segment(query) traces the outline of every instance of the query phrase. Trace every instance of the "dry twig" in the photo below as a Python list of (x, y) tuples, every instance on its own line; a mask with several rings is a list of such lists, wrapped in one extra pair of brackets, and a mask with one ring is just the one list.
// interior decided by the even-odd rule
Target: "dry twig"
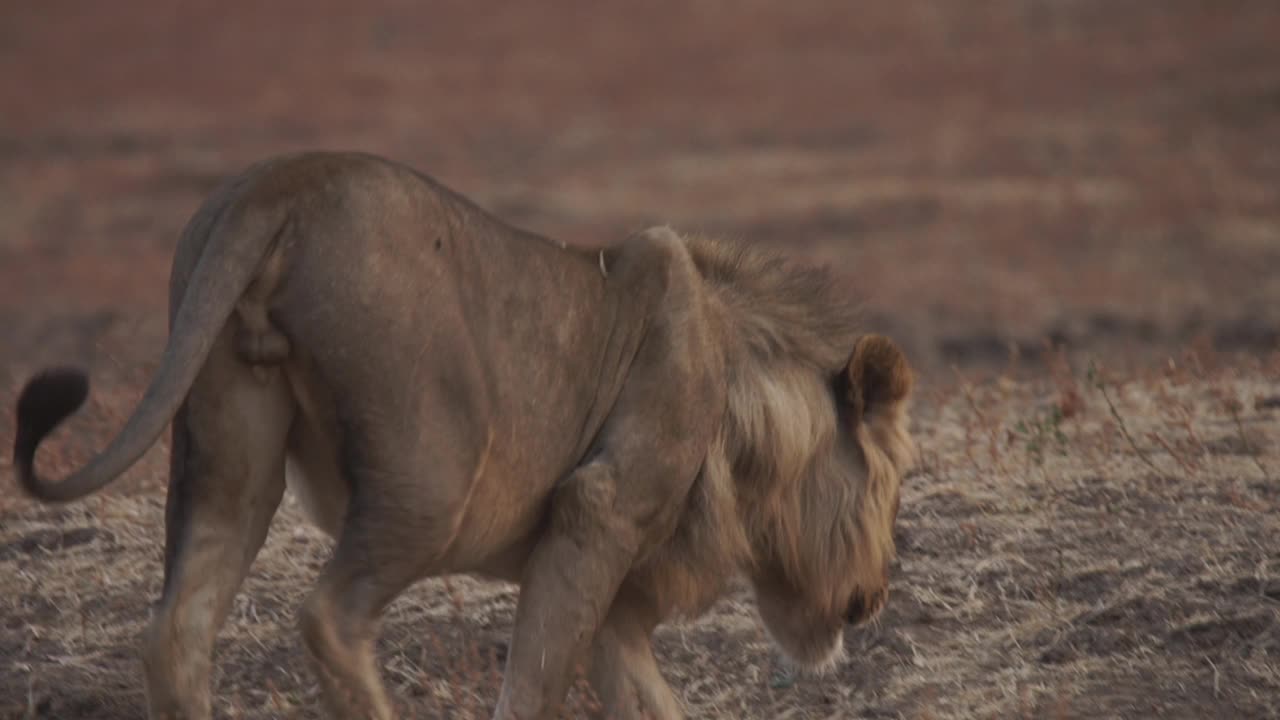
[(1157, 474), (1161, 474), (1161, 470), (1156, 466), (1145, 452), (1138, 445), (1130, 433), (1123, 418), (1112, 401), (1096, 364), (1091, 361), (1088, 373), (1090, 382), (1100, 391), (1107, 405), (1123, 436), (1142, 462)]

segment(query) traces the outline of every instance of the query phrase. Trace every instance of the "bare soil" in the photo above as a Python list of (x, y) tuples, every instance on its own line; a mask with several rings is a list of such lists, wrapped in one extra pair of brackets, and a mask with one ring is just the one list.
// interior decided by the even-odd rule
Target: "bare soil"
[[(651, 222), (744, 237), (835, 268), (867, 302), (869, 326), (900, 338), (923, 373), (914, 415), (924, 463), (906, 482), (891, 603), (877, 624), (847, 633), (848, 662), (826, 677), (792, 676), (765, 639), (748, 592), (734, 592), (705, 617), (660, 629), (659, 656), (694, 718), (1280, 717), (1280, 102), (1280, 10), (1269, 0), (1135, 2), (999, 0), (979, 4), (916, 0), (874, 5), (835, 2), (426, 4), (283, 0), (258, 6), (137, 0), (128, 6), (62, 2), (9, 4), (0, 15), (0, 406), (10, 409), (22, 380), (46, 363), (79, 363), (94, 373), (92, 404), (49, 444), (39, 460), (50, 475), (68, 471), (103, 444), (133, 407), (164, 343), (167, 269), (179, 229), (217, 180), (268, 154), (313, 147), (372, 150), (414, 164), (513, 222), (573, 242), (610, 240)], [(135, 639), (159, 590), (166, 451), (163, 443), (105, 494), (66, 508), (42, 508), (0, 488), (0, 717), (134, 718), (143, 712)], [(380, 652), (407, 717), (485, 717), (495, 701), (515, 595), (508, 585), (455, 578), (421, 583), (392, 607)], [(316, 693), (293, 628), (296, 609), (330, 549), (288, 500), (219, 641), (216, 693), (220, 717), (317, 717)], [(12, 411), (3, 412), (0, 439), (12, 437)]]

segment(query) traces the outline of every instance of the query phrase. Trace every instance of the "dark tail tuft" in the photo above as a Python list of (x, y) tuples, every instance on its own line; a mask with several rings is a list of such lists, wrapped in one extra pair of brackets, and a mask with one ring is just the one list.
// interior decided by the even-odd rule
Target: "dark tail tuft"
[(19, 484), (29, 495), (41, 497), (34, 475), (34, 457), (39, 443), (64, 420), (80, 408), (88, 396), (89, 385), (86, 373), (74, 368), (53, 368), (41, 372), (28, 381), (19, 396), (17, 407), (17, 426), (14, 448), (13, 462)]

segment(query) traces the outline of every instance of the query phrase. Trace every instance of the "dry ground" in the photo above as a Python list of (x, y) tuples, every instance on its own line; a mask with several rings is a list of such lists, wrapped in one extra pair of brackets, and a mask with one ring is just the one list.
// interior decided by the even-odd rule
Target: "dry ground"
[[(412, 162), (515, 222), (572, 241), (617, 237), (650, 221), (747, 237), (835, 267), (868, 302), (871, 324), (900, 338), (924, 373), (915, 415), (925, 461), (905, 489), (893, 597), (878, 625), (848, 633), (849, 663), (827, 678), (789, 678), (762, 634), (747, 594), (727, 598), (707, 617), (659, 632), (660, 658), (696, 718), (1280, 717), (1280, 97), (1280, 12), (1272, 0), (1127, 2), (1107, 0), (910, 0), (853, 8), (845, 2), (532, 3), (500, 7), (287, 0), (266, 4), (134, 1), (126, 13), (112, 4), (62, 1), (5, 6), (0, 22), (0, 406), (7, 409), (26, 374), (48, 362), (81, 362), (95, 375), (93, 404), (40, 457), (50, 474), (67, 471), (105, 441), (135, 402), (164, 342), (164, 287), (174, 238), (198, 202), (219, 178), (268, 153), (318, 146), (368, 149)], [(142, 708), (133, 640), (159, 587), (165, 447), (157, 447), (109, 493), (64, 509), (39, 508), (0, 488), (0, 717), (130, 718)], [(459, 578), (423, 583), (393, 607), (382, 648), (387, 677), (412, 717), (485, 717), (513, 613), (511, 588)], [(314, 717), (315, 697), (292, 626), (295, 609), (328, 549), (287, 504), (219, 642), (219, 710), (227, 717)], [(9, 410), (0, 415), (0, 442), (13, 436)]]
[[(747, 593), (738, 591), (701, 620), (660, 629), (657, 644), (669, 678), (683, 691), (692, 717), (740, 718), (1161, 717), (1273, 717), (1280, 712), (1280, 560), (1274, 545), (1280, 526), (1279, 454), (1274, 441), (1280, 430), (1280, 367), (1202, 369), (1193, 365), (1129, 380), (999, 381), (923, 395), (919, 432), (925, 461), (906, 486), (898, 534), (901, 553), (891, 604), (876, 625), (847, 633), (848, 663), (828, 677), (791, 679), (762, 634)], [(50, 511), (10, 502), (0, 552), (0, 578), (12, 591), (1, 600), (5, 618), (0, 649), (9, 673), (0, 684), (14, 718), (29, 704), (40, 717), (134, 717), (142, 701), (131, 652), (149, 600), (158, 593), (160, 494), (108, 494), (73, 508)], [(486, 717), (497, 697), (498, 672), (513, 614), (514, 592), (505, 585), (456, 579), (424, 582), (392, 606), (381, 650), (388, 679), (413, 717)], [(292, 501), (285, 507), (219, 645), (217, 696), (228, 717), (316, 717), (316, 697), (291, 623), (330, 546), (302, 523)]]

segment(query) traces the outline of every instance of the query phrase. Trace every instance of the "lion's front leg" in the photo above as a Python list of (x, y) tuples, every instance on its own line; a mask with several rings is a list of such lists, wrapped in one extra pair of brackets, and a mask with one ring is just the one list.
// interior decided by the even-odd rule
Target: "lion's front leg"
[(600, 702), (599, 717), (611, 720), (680, 720), (684, 717), (680, 703), (659, 671), (653, 652), (651, 635), (660, 618), (643, 601), (628, 597), (624, 589), (615, 600), (602, 627), (597, 632), (592, 645), (589, 673), (591, 684)]
[[(496, 716), (504, 720), (538, 720), (553, 717), (565, 696), (574, 668), (603, 622), (623, 581), (640, 555), (655, 551), (674, 531), (694, 480), (717, 428), (724, 405), (723, 362), (701, 292), (701, 278), (682, 240), (670, 230), (660, 228), (635, 234), (618, 250), (609, 269), (609, 283), (643, 320), (634, 329), (643, 334), (623, 375), (621, 391), (598, 436), (592, 459), (569, 474), (551, 498), (550, 521), (524, 568), (513, 639)], [(621, 341), (613, 357), (627, 356), (629, 342)]]
[(550, 526), (535, 548), (525, 568), (510, 652), (495, 718), (503, 720), (538, 720), (554, 717), (565, 696), (576, 666), (605, 616), (638, 551), (642, 535), (638, 523), (620, 512), (616, 503), (617, 476), (610, 464), (593, 462), (576, 470), (556, 492)]

